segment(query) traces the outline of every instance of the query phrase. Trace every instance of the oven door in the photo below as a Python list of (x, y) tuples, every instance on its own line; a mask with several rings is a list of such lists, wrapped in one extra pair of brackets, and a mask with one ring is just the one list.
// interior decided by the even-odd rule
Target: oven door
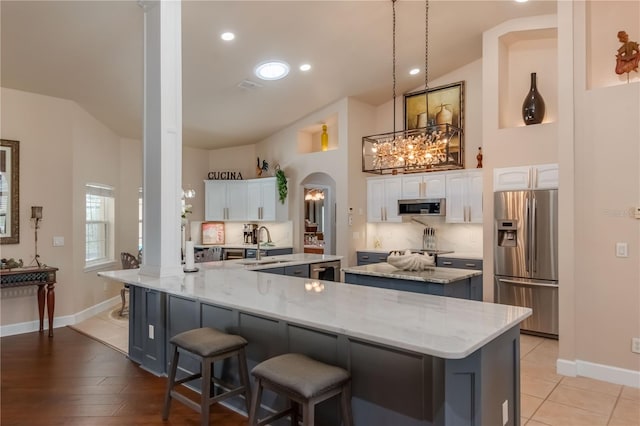
[(331, 281), (340, 281), (340, 275), (341, 263), (338, 259), (338, 261), (327, 262), (310, 264), (310, 278), (313, 279)]

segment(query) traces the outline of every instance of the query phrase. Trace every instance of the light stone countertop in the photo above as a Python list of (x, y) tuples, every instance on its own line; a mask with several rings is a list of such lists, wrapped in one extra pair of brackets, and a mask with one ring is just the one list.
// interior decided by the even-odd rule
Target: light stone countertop
[(447, 284), (476, 276), (482, 275), (482, 271), (440, 267), (434, 267), (421, 271), (407, 271), (398, 269), (386, 262), (380, 263), (342, 268), (343, 272), (347, 273), (372, 276), (406, 280), (427, 282), (441, 284)]
[[(140, 275), (137, 269), (99, 272), (99, 276), (122, 282), (200, 301), (341, 334), (403, 349), (444, 358), (457, 359), (464, 358), (531, 315), (531, 309), (519, 307), (360, 286), (322, 280), (325, 289), (320, 292), (305, 291), (305, 285), (310, 279), (263, 273), (249, 270), (237, 260), (199, 263), (199, 271), (179, 276), (158, 278)], [(298, 254), (272, 257), (277, 258), (295, 257), (291, 262), (336, 260), (337, 256)]]

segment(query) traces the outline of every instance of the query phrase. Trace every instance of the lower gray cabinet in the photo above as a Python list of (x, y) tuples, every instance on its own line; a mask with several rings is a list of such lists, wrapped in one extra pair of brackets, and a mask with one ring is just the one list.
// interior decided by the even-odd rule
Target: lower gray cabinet
[(411, 292), (481, 301), (482, 299), (482, 276), (473, 277), (446, 284), (433, 283), (422, 281), (409, 280), (345, 273), (345, 281), (346, 283)]
[(310, 264), (305, 264), (303, 265), (297, 265), (282, 267), (278, 267), (262, 269), (257, 270), (257, 272), (261, 272), (277, 274), (282, 275), (292, 276), (304, 278), (310, 278)]
[(165, 325), (166, 293), (135, 286), (130, 286), (129, 353), (129, 358), (138, 363), (147, 370), (160, 376), (165, 373), (165, 356), (166, 348)]
[[(272, 256), (292, 254), (293, 252), (293, 248), (276, 248), (270, 249), (261, 249), (261, 256)], [(255, 258), (256, 256), (257, 249), (245, 249), (245, 258)]]
[(444, 257), (438, 256), (436, 262), (436, 267), (446, 267), (453, 268), (462, 269), (483, 270), (483, 263), (482, 259), (470, 259), (456, 258)]
[[(200, 327), (200, 322), (197, 301), (173, 295), (168, 295), (167, 300), (167, 309), (166, 314), (167, 318), (166, 337), (166, 371), (169, 371), (172, 361), (173, 349), (169, 339), (180, 333)], [(197, 372), (199, 368), (199, 363), (193, 357), (181, 356), (179, 362), (179, 369), (191, 373)]]
[(373, 252), (357, 251), (357, 264), (358, 266), (377, 263), (381, 263), (386, 262), (389, 253)]

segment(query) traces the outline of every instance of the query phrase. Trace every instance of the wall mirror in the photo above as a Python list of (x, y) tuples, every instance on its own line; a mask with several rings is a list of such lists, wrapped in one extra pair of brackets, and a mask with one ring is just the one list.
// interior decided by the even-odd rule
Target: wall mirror
[(2, 139), (0, 147), (0, 244), (15, 244), (19, 243), (19, 142), (10, 140)]

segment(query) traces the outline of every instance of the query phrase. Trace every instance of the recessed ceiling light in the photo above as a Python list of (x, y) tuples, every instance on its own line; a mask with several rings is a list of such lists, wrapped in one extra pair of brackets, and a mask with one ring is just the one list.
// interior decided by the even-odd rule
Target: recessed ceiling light
[(225, 32), (221, 34), (221, 39), (225, 41), (230, 41), (234, 39), (235, 38), (235, 34), (231, 32)]
[(277, 80), (285, 77), (289, 73), (290, 67), (286, 62), (277, 60), (272, 60), (263, 62), (257, 65), (254, 71), (256, 76), (261, 79), (266, 80)]
[(524, 3), (528, 1), (529, 0), (514, 0), (519, 3)]
[(302, 71), (309, 71), (311, 69), (311, 65), (309, 64), (303, 64), (298, 68)]
[(412, 69), (409, 72), (410, 75), (415, 75), (419, 73), (420, 71), (420, 69), (416, 68)]

